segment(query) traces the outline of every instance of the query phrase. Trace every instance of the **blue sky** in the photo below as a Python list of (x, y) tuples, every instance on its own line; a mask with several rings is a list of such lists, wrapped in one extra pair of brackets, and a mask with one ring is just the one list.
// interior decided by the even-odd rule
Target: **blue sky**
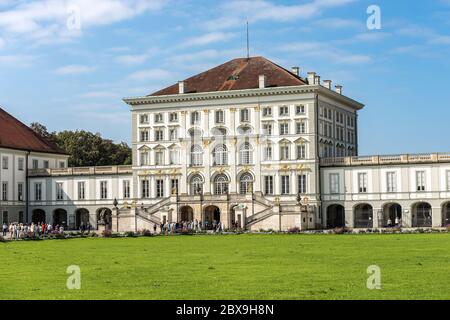
[[(15, 0), (0, 0), (0, 105), (28, 124), (35, 121), (45, 124), (50, 130), (87, 129), (118, 141), (130, 139), (130, 118), (127, 106), (120, 99), (124, 97), (144, 95), (233, 58), (245, 55), (245, 20), (250, 22), (251, 55), (262, 55), (287, 68), (299, 66), (303, 75), (308, 71), (316, 71), (325, 79), (344, 85), (344, 94), (364, 103), (367, 107), (359, 113), (360, 154), (378, 154), (440, 152), (450, 151), (449, 127), (450, 107), (450, 0), (421, 1), (309, 0), (287, 1), (263, 0), (248, 1), (126, 0), (43, 0), (37, 1)], [(368, 30), (366, 23), (368, 6), (374, 4), (381, 8), (381, 30)]]

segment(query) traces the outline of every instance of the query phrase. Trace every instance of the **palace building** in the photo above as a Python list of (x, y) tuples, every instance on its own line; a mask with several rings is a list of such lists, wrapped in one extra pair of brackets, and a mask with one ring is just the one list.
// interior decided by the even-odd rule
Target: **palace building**
[[(7, 129), (0, 129), (0, 155), (16, 153), (27, 161), (28, 174), (16, 171), (16, 167), (1, 170), (0, 180), (7, 182), (7, 188), (18, 188), (18, 183), (26, 183), (27, 194), (22, 194), (22, 204), (7, 196), (0, 204), (4, 221), (46, 221), (74, 228), (87, 221), (99, 228), (110, 228), (115, 231), (133, 231), (152, 228), (154, 224), (198, 220), (207, 226), (218, 220), (227, 228), (236, 223), (247, 230), (286, 230), (297, 226), (300, 230), (342, 227), (378, 228), (396, 224), (406, 227), (441, 227), (450, 224), (450, 154), (395, 155), (358, 157), (358, 112), (365, 106), (343, 94), (342, 86), (335, 85), (312, 72), (303, 77), (298, 66), (288, 70), (262, 57), (235, 59), (149, 95), (124, 99), (131, 109), (133, 165), (126, 166), (67, 168), (67, 155), (53, 149), (43, 152), (49, 157), (36, 162), (34, 152), (43, 153), (36, 147), (34, 151), (18, 144), (2, 145), (3, 135), (14, 138), (15, 134)], [(22, 131), (31, 131), (22, 125)]]

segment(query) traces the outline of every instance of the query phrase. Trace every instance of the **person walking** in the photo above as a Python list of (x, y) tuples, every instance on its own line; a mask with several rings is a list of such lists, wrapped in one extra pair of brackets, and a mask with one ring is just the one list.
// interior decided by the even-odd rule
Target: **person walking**
[(4, 222), (2, 228), (3, 233), (3, 237), (5, 237), (7, 233), (8, 229), (8, 224), (7, 226), (6, 222)]
[(157, 225), (155, 224), (153, 224), (153, 229), (155, 235), (157, 231)]

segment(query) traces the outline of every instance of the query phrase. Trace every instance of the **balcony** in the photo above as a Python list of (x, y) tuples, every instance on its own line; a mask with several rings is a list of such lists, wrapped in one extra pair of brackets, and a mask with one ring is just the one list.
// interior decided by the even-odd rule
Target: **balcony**
[(450, 153), (433, 153), (429, 154), (415, 154), (393, 155), (371, 156), (344, 157), (336, 158), (324, 158), (320, 160), (320, 165), (323, 167), (332, 167), (353, 166), (376, 165), (406, 164), (436, 163), (441, 163), (450, 162)]
[(29, 169), (28, 173), (30, 177), (36, 177), (71, 176), (81, 176), (104, 175), (132, 174), (132, 166), (100, 166), (98, 167), (77, 167), (69, 168), (47, 169)]

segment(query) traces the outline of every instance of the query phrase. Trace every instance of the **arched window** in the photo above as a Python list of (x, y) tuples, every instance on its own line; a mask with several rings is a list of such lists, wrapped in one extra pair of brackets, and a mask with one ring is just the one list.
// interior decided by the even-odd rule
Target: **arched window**
[(250, 143), (248, 142), (246, 142), (241, 145), (239, 150), (240, 156), (240, 164), (246, 165), (247, 164), (252, 164), (252, 159), (253, 149)]
[(190, 183), (190, 194), (193, 195), (198, 195), (202, 193), (203, 189), (203, 180), (201, 176), (200, 175), (196, 175), (192, 177)]
[(190, 155), (191, 161), (191, 166), (202, 166), (203, 162), (203, 149), (198, 145), (193, 145), (191, 148), (191, 157)]
[(226, 175), (221, 174), (221, 175), (216, 176), (216, 177), (214, 180), (214, 192), (219, 195), (222, 194), (227, 194), (228, 192), (228, 183), (229, 183), (228, 179)]
[(249, 173), (245, 173), (241, 176), (240, 181), (240, 192), (241, 194), (245, 194), (253, 192), (253, 178), (251, 174)]
[(227, 165), (228, 163), (228, 151), (226, 146), (224, 145), (219, 145), (215, 147), (213, 151), (213, 165)]

